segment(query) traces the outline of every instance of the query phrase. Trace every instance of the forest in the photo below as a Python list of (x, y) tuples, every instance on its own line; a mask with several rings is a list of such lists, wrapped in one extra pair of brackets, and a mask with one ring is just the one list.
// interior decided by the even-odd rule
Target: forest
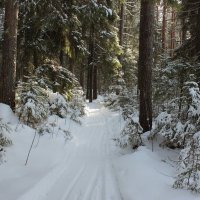
[[(199, 199), (200, 187), (200, 50), (200, 0), (0, 0), (0, 199), (9, 200), (147, 200), (194, 200)], [(150, 189), (143, 195), (142, 187)], [(21, 186), (14, 186), (14, 184), (21, 180)]]

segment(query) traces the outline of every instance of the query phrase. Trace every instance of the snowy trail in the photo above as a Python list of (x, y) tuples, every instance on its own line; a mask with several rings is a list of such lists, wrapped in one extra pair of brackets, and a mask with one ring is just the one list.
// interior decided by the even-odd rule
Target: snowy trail
[[(47, 123), (56, 123), (57, 129), (51, 134), (45, 134), (37, 140), (32, 150), (27, 167), (24, 164), (35, 131), (29, 127), (25, 126), (20, 126), (17, 131), (10, 135), (14, 144), (6, 150), (7, 161), (0, 166), (0, 200), (136, 200), (199, 200), (199, 195), (183, 190), (176, 190), (172, 188), (176, 171), (175, 165), (171, 161), (176, 159), (178, 155), (176, 151), (160, 148), (158, 142), (154, 144), (154, 152), (152, 152), (152, 144), (147, 141), (148, 133), (143, 135), (143, 140), (146, 146), (141, 146), (135, 151), (128, 149), (123, 150), (117, 147), (113, 139), (119, 136), (121, 130), (125, 124), (119, 112), (112, 112), (103, 107), (97, 99), (96, 103), (89, 104), (86, 108), (87, 115), (84, 117), (82, 127), (68, 119), (62, 119), (55, 116), (50, 116)], [(7, 111), (3, 118), (10, 120), (12, 117), (12, 128), (16, 131), (17, 118), (6, 107)], [(72, 140), (66, 142), (63, 134), (59, 134), (59, 128), (66, 130), (70, 130), (73, 136)]]
[(114, 151), (112, 147), (113, 143), (112, 138), (114, 134), (110, 127), (110, 119), (112, 119), (112, 113), (100, 105), (94, 103), (88, 106), (88, 113), (84, 120), (83, 125), (79, 127), (74, 127), (73, 131), (77, 132), (76, 136), (66, 149), (66, 154), (64, 160), (59, 164), (28, 191), (16, 200), (122, 200), (122, 198), (113, 167), (112, 160), (117, 156), (117, 152)]

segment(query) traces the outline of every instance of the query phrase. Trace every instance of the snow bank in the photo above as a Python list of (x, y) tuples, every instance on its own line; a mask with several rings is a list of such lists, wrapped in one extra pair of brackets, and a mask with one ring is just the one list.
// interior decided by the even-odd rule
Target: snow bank
[(151, 151), (145, 147), (140, 147), (137, 151), (131, 154), (123, 156), (115, 161), (114, 165), (118, 176), (118, 180), (122, 195), (124, 198), (124, 200), (135, 200), (133, 199), (140, 200), (195, 200), (199, 199), (199, 196), (191, 193), (188, 191), (180, 190), (176, 190), (172, 188), (174, 180), (173, 176), (174, 172), (173, 171), (174, 169), (165, 162), (162, 162), (158, 155), (154, 152)]
[[(149, 133), (143, 134), (143, 140), (146, 145), (133, 152), (127, 150), (122, 150), (114, 144), (113, 138), (119, 135), (124, 126), (124, 122), (121, 118), (119, 113), (115, 112), (111, 112), (107, 109), (98, 101), (88, 104), (86, 108), (87, 114), (84, 118), (82, 127), (68, 119), (62, 119), (56, 116), (52, 116), (48, 119), (48, 123), (56, 124), (56, 127), (53, 126), (53, 133), (45, 134), (41, 137), (37, 134), (31, 153), (27, 167), (24, 165), (33, 138), (35, 133), (35, 129), (17, 123), (17, 119), (9, 107), (0, 103), (0, 116), (5, 120), (13, 123), (11, 125), (13, 132), (9, 133), (13, 143), (12, 147), (6, 148), (7, 163), (0, 165), (0, 200), (57, 200), (61, 199), (72, 200), (78, 199), (85, 200), (115, 200), (119, 199), (128, 200), (200, 200), (199, 195), (197, 195), (185, 190), (178, 190), (171, 188), (174, 182), (175, 172), (175, 167), (166, 159), (169, 157), (174, 159), (169, 150), (160, 148), (157, 140), (154, 145), (154, 152), (151, 151), (151, 145), (147, 139)], [(60, 129), (68, 130), (72, 133), (73, 138), (70, 142), (66, 143), (65, 138)]]
[(0, 104), (0, 118), (4, 119), (2, 120), (8, 123), (14, 124), (18, 123), (18, 119), (17, 118), (14, 114), (12, 110), (8, 105), (1, 103)]
[[(55, 128), (55, 134), (46, 134), (42, 136), (36, 135), (36, 139), (33, 146), (29, 159), (27, 166), (25, 166), (25, 163), (29, 149), (33, 139), (35, 132), (35, 130), (25, 125), (19, 124), (12, 124), (11, 127), (13, 131), (9, 134), (9, 136), (14, 144), (6, 149), (6, 162), (0, 165), (0, 200), (15, 200), (36, 185), (40, 180), (44, 178), (49, 174), (51, 174), (53, 170), (59, 164), (57, 163), (62, 163), (63, 158), (66, 156), (66, 150), (65, 150), (68, 146), (63, 135)], [(17, 122), (17, 121), (11, 110), (6, 105), (1, 105), (5, 112), (1, 112), (1, 116), (8, 121)], [(61, 119), (56, 116), (52, 120), (53, 116), (49, 120), (58, 121), (58, 126), (65, 124), (68, 126), (68, 123), (75, 124), (69, 120)]]

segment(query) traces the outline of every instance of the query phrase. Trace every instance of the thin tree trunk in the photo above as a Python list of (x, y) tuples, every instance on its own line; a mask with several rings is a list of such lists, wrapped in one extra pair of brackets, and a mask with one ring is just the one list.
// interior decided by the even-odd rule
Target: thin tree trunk
[(85, 74), (84, 69), (81, 69), (80, 72), (80, 84), (83, 90), (85, 89)]
[(199, 24), (200, 18), (200, 8), (199, 7), (197, 13), (198, 13), (196, 17), (196, 23), (197, 21), (196, 26), (196, 28), (195, 33), (196, 31), (195, 36), (196, 36), (195, 39), (196, 43), (195, 46), (196, 44), (195, 50), (196, 48), (195, 54), (198, 55), (198, 60), (200, 60), (200, 28)]
[(23, 63), (21, 63), (22, 73), (22, 79), (23, 81), (27, 79), (26, 77), (30, 76), (31, 72), (30, 66), (31, 66), (33, 62), (32, 63), (33, 56), (33, 52), (30, 48), (26, 47), (25, 47), (22, 60)]
[(93, 78), (94, 62), (94, 25), (92, 24), (90, 28), (90, 34), (89, 49), (90, 54), (88, 58), (88, 92), (89, 102), (92, 102), (93, 98)]
[(97, 66), (94, 66), (93, 73), (93, 99), (97, 99)]
[(6, 0), (5, 3), (5, 20), (4, 25), (3, 44), (2, 63), (2, 67), (0, 71), (0, 102), (10, 105), (13, 110), (15, 107), (15, 88), (16, 72), (16, 68), (17, 46), (17, 34), (18, 12), (18, 5), (16, 0)]
[[(88, 66), (87, 77), (87, 88), (86, 95), (86, 99), (89, 99), (90, 87), (89, 83), (90, 85), (90, 69)], [(88, 65), (89, 67), (89, 63), (88, 61)]]
[(157, 2), (156, 7), (156, 24), (158, 24), (159, 20), (159, 4)]
[(162, 49), (165, 54), (166, 46), (166, 24), (167, 26), (166, 19), (166, 9), (167, 11), (166, 7), (167, 8), (166, 4), (166, 0), (164, 0), (163, 3), (163, 11), (162, 26)]
[(139, 104), (140, 102), (139, 111), (139, 121), (142, 127), (144, 132), (151, 130), (152, 126), (152, 77), (153, 55), (153, 40), (154, 12), (154, 5), (152, 1), (150, 0), (141, 0), (140, 24), (140, 28), (139, 49), (139, 53), (138, 72), (138, 76), (139, 98)]
[(102, 85), (101, 81), (102, 83), (100, 71), (99, 69), (97, 72), (97, 84), (98, 92), (100, 95), (102, 91), (101, 90), (101, 85)]
[(93, 100), (93, 64), (90, 63), (89, 72), (89, 102), (92, 102)]
[(181, 45), (186, 41), (187, 35), (187, 27), (186, 20), (185, 16), (182, 16), (181, 20), (180, 18), (181, 23), (180, 38), (180, 45)]
[(171, 20), (171, 29), (170, 38), (171, 36), (170, 41), (170, 51), (171, 53), (170, 52), (171, 58), (173, 56), (174, 46), (175, 48), (174, 43), (175, 45), (175, 12), (173, 8), (172, 7)]
[[(123, 47), (124, 39), (124, 22), (125, 8), (125, 4), (123, 3), (121, 3), (120, 14), (120, 20), (119, 35), (119, 43), (121, 47)], [(119, 60), (122, 64), (122, 57), (120, 54), (119, 59)], [(123, 70), (125, 71), (124, 67), (123, 65)]]
[(73, 74), (74, 72), (75, 69), (74, 68), (74, 62), (73, 58), (69, 58), (69, 69)]
[(154, 50), (154, 65), (155, 65), (159, 62), (157, 61), (161, 59), (159, 59), (160, 49), (159, 45), (160, 39), (160, 35), (158, 30), (159, 28), (159, 8), (160, 4), (157, 3), (155, 6), (155, 22), (154, 26), (156, 27), (154, 31), (154, 40), (155, 38), (154, 45), (155, 43)]
[(124, 19), (125, 7), (124, 3), (121, 3), (120, 14), (120, 21), (119, 36), (119, 43), (122, 47), (123, 45), (123, 41), (124, 27)]

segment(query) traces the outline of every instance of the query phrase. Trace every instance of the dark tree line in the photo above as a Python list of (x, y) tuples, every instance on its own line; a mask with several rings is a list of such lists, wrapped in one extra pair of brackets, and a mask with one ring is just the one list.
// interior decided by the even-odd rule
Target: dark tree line
[[(2, 5), (5, 10), (5, 20), (2, 51), (3, 63), (6, 63), (6, 54), (13, 57), (12, 53), (17, 53), (17, 60), (13, 61), (16, 57), (8, 60), (15, 62), (15, 68), (17, 69), (16, 78), (17, 81), (21, 80), (25, 81), (26, 77), (31, 76), (36, 68), (44, 63), (46, 59), (54, 60), (76, 74), (79, 79), (81, 86), (86, 89), (87, 97), (91, 101), (97, 98), (97, 91), (102, 87), (106, 87), (105, 82), (112, 82), (112, 79), (108, 79), (108, 74), (114, 75), (115, 69), (119, 64), (117, 58), (120, 53), (120, 47), (117, 40), (117, 31), (115, 27), (117, 15), (114, 8), (116, 4), (111, 1), (102, 0), (97, 2), (88, 0), (84, 1), (74, 1), (76, 0), (66, 1), (62, 0), (56, 1), (46, 0), (41, 2), (27, 1), (5, 1)], [(9, 64), (2, 64), (2, 71), (1, 76), (5, 77), (4, 73), (8, 75)], [(17, 32), (17, 22), (18, 24), (18, 41), (13, 35), (13, 31)], [(14, 3), (19, 12), (19, 16), (16, 12), (10, 5)], [(5, 92), (14, 103), (14, 96)], [(3, 100), (3, 91), (1, 102), (8, 103), (8, 99)], [(8, 50), (10, 44), (13, 52)], [(8, 80), (5, 80), (8, 87)], [(9, 25), (12, 29), (7, 28)], [(15, 43), (11, 45), (11, 41)], [(2, 85), (3, 89), (6, 85)], [(14, 37), (15, 41), (11, 40)], [(14, 107), (13, 102), (11, 107)]]

